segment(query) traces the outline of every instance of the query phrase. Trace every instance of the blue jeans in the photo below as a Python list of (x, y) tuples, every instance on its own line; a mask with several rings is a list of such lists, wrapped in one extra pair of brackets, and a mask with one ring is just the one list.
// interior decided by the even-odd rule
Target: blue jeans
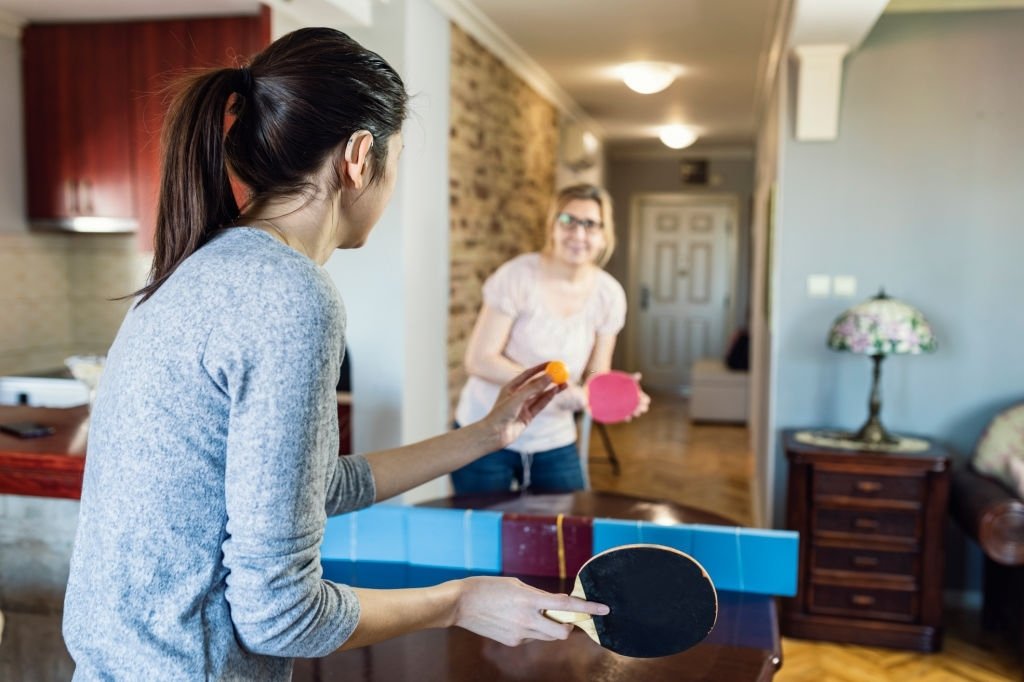
[[(573, 443), (566, 446), (536, 453), (525, 457), (517, 451), (503, 449), (489, 454), (453, 472), (451, 476), (456, 494), (506, 492), (511, 490), (513, 481), (517, 481), (521, 489), (527, 488), (532, 492), (566, 492), (584, 489), (584, 484), (577, 446)], [(528, 465), (524, 471), (524, 459)]]

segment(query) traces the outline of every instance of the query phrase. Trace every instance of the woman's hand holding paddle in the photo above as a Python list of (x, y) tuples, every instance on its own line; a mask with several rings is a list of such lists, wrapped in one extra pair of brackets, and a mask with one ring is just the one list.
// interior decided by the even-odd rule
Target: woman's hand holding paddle
[(561, 594), (553, 594), (529, 586), (517, 579), (505, 577), (472, 577), (457, 581), (460, 590), (452, 624), (509, 646), (516, 646), (528, 640), (565, 640), (574, 626), (557, 622), (543, 615), (548, 610), (576, 612), (591, 615), (604, 615), (608, 613), (608, 606)]

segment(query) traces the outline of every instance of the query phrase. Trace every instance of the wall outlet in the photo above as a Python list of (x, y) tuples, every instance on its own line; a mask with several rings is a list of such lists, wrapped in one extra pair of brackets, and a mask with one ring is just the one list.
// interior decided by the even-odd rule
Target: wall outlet
[(857, 281), (855, 276), (835, 276), (833, 289), (835, 297), (851, 298), (855, 297), (857, 293)]
[(807, 295), (811, 298), (828, 298), (831, 293), (831, 277), (827, 275), (814, 274), (807, 277)]

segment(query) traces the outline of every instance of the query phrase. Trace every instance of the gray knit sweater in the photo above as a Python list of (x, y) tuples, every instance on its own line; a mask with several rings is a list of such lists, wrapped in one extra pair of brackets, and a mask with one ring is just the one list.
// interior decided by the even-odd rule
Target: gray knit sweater
[(75, 680), (288, 680), (293, 657), (325, 656), (346, 640), (359, 620), (359, 604), (351, 588), (322, 580), (319, 549), (327, 516), (368, 506), (376, 495), (370, 467), (362, 456), (339, 457), (335, 390), (343, 348), (344, 308), (330, 279), (316, 264), (262, 231), (238, 227), (222, 233), (185, 261), (149, 301), (131, 309), (111, 347), (91, 421), (79, 523), (65, 605), (64, 636), (76, 666)]

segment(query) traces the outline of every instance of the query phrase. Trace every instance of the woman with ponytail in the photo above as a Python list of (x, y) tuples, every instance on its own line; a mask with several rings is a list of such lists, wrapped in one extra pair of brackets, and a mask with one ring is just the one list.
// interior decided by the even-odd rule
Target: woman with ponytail
[[(491, 411), (477, 423), (421, 443), (364, 455), (338, 457), (335, 391), (344, 345), (345, 308), (322, 266), (337, 248), (357, 248), (365, 242), (394, 189), (408, 95), (399, 76), (385, 61), (337, 30), (303, 29), (281, 38), (240, 69), (221, 69), (195, 75), (184, 83), (167, 116), (154, 260), (149, 283), (140, 291), (110, 350), (91, 420), (80, 516), (65, 605), (64, 634), (79, 679), (288, 680), (293, 657), (322, 657), (337, 648), (363, 646), (416, 629), (457, 625), (506, 644), (566, 638), (571, 627), (542, 617), (544, 608), (606, 614), (604, 606), (533, 589), (511, 578), (475, 577), (420, 589), (378, 590), (355, 588), (322, 580), (319, 550), (327, 516), (359, 509), (442, 475), (515, 440), (558, 391), (538, 364), (506, 384)], [(246, 191), (240, 207), (232, 184)]]

